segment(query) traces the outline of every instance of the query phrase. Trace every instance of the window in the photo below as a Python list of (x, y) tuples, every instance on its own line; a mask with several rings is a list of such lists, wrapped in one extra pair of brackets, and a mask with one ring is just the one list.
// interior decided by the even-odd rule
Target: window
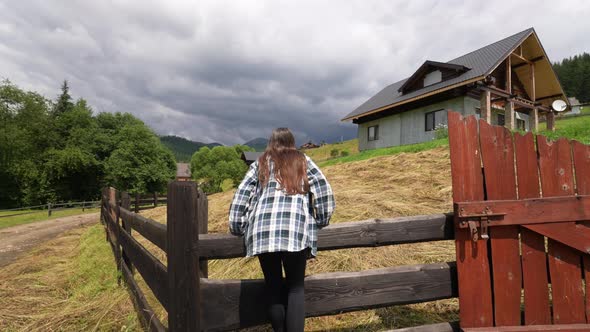
[(526, 131), (525, 126), (525, 121), (521, 119), (517, 119), (516, 122), (518, 131), (519, 130)]
[(437, 125), (442, 124), (446, 124), (446, 114), (445, 110), (439, 110), (431, 112), (425, 113), (425, 131), (431, 131), (435, 130)]
[(368, 141), (371, 141), (378, 140), (379, 136), (378, 138), (379, 133), (378, 132), (379, 126), (377, 125), (373, 126), (368, 127)]
[(442, 74), (440, 70), (436, 70), (425, 75), (423, 83), (424, 87), (437, 83), (442, 81)]
[(500, 113), (498, 113), (497, 116), (497, 125), (504, 126), (505, 124), (505, 115)]

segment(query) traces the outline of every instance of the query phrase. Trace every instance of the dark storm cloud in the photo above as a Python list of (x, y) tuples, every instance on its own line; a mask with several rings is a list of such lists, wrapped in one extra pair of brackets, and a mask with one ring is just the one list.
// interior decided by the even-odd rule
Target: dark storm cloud
[(503, 1), (499, 2), (451, 1), (232, 1), (7, 1), (0, 0), (0, 75), (25, 88), (38, 91), (49, 97), (56, 97), (61, 80), (68, 79), (74, 96), (86, 98), (96, 111), (120, 111), (134, 113), (161, 134), (174, 134), (201, 141), (234, 144), (259, 136), (266, 137), (275, 126), (287, 126), (293, 129), (300, 143), (310, 139), (331, 141), (355, 136), (356, 126), (338, 120), (386, 85), (408, 76), (426, 59), (446, 61), (531, 26), (535, 27), (550, 57), (554, 61), (589, 49), (589, 5), (584, 1)]

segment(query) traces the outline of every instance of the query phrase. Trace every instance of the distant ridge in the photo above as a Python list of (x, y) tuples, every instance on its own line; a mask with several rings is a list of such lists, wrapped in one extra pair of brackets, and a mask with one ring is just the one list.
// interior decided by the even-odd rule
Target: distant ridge
[(268, 140), (264, 138), (255, 138), (243, 144), (244, 145), (254, 148), (256, 151), (260, 152), (265, 150), (267, 146), (268, 142)]
[(173, 152), (177, 162), (189, 162), (193, 154), (202, 147), (205, 146), (212, 148), (213, 147), (223, 145), (218, 143), (205, 143), (192, 141), (181, 137), (175, 136), (161, 136), (160, 141)]

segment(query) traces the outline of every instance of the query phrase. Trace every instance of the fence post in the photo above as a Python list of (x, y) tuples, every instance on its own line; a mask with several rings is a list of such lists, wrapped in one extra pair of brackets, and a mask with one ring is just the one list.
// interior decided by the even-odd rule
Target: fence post
[(158, 203), (157, 198), (157, 192), (154, 192), (153, 195), (153, 202), (154, 208), (157, 207)]
[[(196, 216), (197, 219), (196, 222), (198, 226), (198, 230), (199, 234), (208, 234), (208, 202), (207, 195), (203, 192), (201, 188), (198, 188), (198, 194), (199, 198), (198, 203), (198, 213)], [(203, 278), (208, 278), (208, 260), (200, 260), (199, 264), (200, 268), (201, 275), (199, 275)]]
[(47, 204), (48, 208), (48, 217), (50, 217), (52, 213), (51, 208), (51, 203), (49, 203)]
[(200, 208), (202, 205), (201, 200), (206, 199), (206, 195), (199, 195), (195, 182), (185, 182), (175, 181), (168, 184), (167, 205), (167, 252), (169, 291), (168, 325), (171, 332), (178, 331), (200, 331), (200, 286), (198, 248), (198, 237), (199, 230), (196, 217), (201, 214)]
[(134, 212), (137, 213), (139, 212), (139, 205), (140, 195), (141, 194), (137, 193), (135, 195), (135, 205)]
[[(115, 237), (113, 245), (114, 245), (115, 255), (115, 259), (118, 271), (120, 271), (121, 267), (121, 248), (119, 242), (119, 236), (120, 238), (119, 229), (119, 218), (120, 214), (118, 201), (117, 196), (118, 194), (115, 188), (109, 187), (109, 207), (111, 210), (110, 216), (113, 223), (110, 225), (114, 228), (112, 231)], [(113, 212), (112, 208), (110, 204), (114, 204), (116, 207)], [(119, 277), (119, 284), (120, 282), (120, 275)]]
[[(130, 195), (126, 192), (121, 192), (121, 208), (122, 208), (128, 211), (130, 210), (131, 200)], [(124, 262), (133, 275), (134, 271), (131, 261), (124, 250), (122, 248), (122, 257)], [(132, 229), (130, 225), (122, 218), (121, 217), (122, 226), (125, 231), (130, 235), (128, 236), (132, 236)]]

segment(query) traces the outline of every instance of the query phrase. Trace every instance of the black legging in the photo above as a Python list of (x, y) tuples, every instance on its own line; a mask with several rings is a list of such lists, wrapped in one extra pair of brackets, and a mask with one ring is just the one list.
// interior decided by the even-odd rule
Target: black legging
[[(258, 255), (259, 261), (264, 274), (268, 304), (268, 313), (274, 332), (300, 332), (304, 331), (305, 312), (304, 303), (304, 282), (307, 254), (307, 249), (299, 252), (282, 252), (266, 253)], [(283, 288), (282, 267), (284, 267), (286, 276), (287, 297), (287, 301), (282, 301)]]

